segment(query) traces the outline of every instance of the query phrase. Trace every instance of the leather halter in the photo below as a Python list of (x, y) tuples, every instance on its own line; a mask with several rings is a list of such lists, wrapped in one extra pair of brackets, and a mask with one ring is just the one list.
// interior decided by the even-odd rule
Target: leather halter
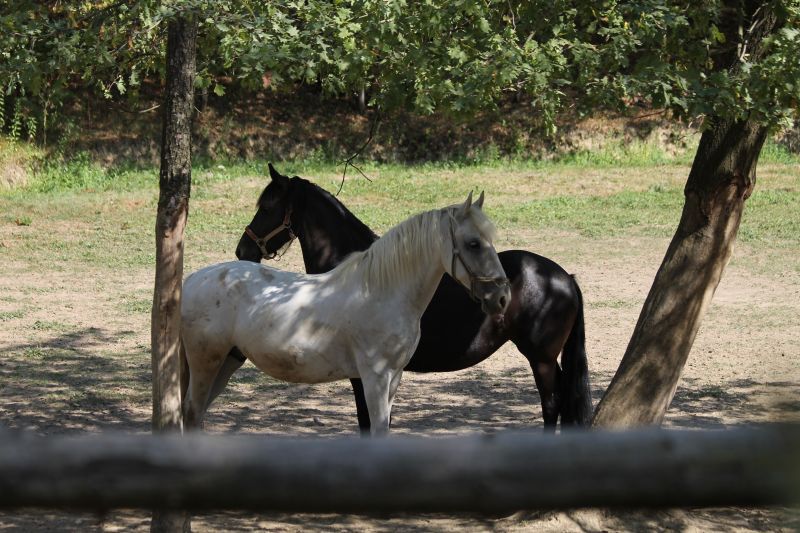
[(269, 260), (279, 257), (277, 250), (273, 252), (269, 252), (266, 246), (269, 240), (270, 240), (284, 230), (289, 230), (289, 246), (296, 237), (291, 226), (291, 222), (290, 220), (292, 212), (291, 206), (285, 212), (284, 218), (280, 226), (273, 230), (263, 237), (258, 237), (256, 233), (248, 226), (245, 228), (245, 232), (255, 243), (261, 252), (264, 259)]
[[(452, 214), (450, 214), (450, 230), (452, 242), (452, 253), (451, 270), (450, 275), (467, 290), (471, 298), (480, 304), (480, 300), (476, 294), (476, 284), (481, 283), (493, 283), (498, 286), (504, 286), (509, 285), (508, 277), (501, 277), (479, 276), (475, 275), (464, 260), (456, 245), (454, 225), (455, 220)], [(468, 287), (457, 278), (455, 269), (457, 259), (469, 276), (470, 284)]]

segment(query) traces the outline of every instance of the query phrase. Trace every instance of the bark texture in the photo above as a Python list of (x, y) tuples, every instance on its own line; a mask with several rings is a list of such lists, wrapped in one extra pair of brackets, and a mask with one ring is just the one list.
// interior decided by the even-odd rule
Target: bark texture
[[(679, 225), (658, 271), (618, 370), (596, 410), (593, 425), (600, 427), (625, 427), (661, 423), (671, 401), (701, 322), (732, 253), (745, 202), (755, 186), (757, 161), (768, 131), (766, 126), (753, 119), (727, 120), (710, 117), (710, 126), (702, 135), (685, 189), (685, 203)], [(760, 2), (737, 2), (727, 9), (724, 28), (732, 45), (716, 56), (719, 67), (734, 71), (739, 67), (739, 54), (746, 47), (752, 59), (758, 59), (763, 38), (776, 27), (776, 17)], [(736, 34), (742, 26), (754, 29), (739, 46), (732, 46), (740, 40)], [(760, 16), (758, 24), (752, 20)]]
[[(197, 26), (195, 20), (189, 15), (170, 22), (168, 30), (167, 59), (167, 81), (164, 99), (161, 162), (159, 182), (160, 190), (156, 223), (156, 268), (151, 330), (153, 389), (153, 411), (152, 426), (154, 432), (182, 431), (180, 331), (180, 307), (183, 270), (183, 236), (188, 214), (191, 179), (191, 124), (193, 107)], [(150, 531), (190, 531), (189, 515), (182, 512), (166, 512), (154, 511)]]

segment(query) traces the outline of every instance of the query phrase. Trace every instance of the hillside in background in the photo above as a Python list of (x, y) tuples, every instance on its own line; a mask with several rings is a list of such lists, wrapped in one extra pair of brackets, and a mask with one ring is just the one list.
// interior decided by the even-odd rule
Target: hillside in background
[[(382, 114), (373, 130), (376, 113), (374, 109), (359, 110), (358, 99), (326, 98), (312, 87), (302, 86), (293, 92), (229, 93), (222, 97), (211, 94), (198, 97), (194, 128), (194, 161), (206, 163), (249, 160), (341, 162), (365, 145), (372, 129), (373, 138), (361, 153), (358, 160), (397, 163), (450, 162), (465, 164), (490, 162), (504, 159), (588, 161), (625, 165), (675, 160), (690, 161), (697, 141), (700, 124), (684, 124), (669, 120), (665, 114), (646, 109), (632, 109), (630, 116), (562, 117), (556, 135), (548, 135), (528, 102), (509, 99), (493, 111), (458, 119), (443, 115), (422, 116), (409, 113)], [(12, 143), (0, 137), (0, 184), (14, 187), (29, 181), (29, 175), (43, 165), (80, 159), (107, 169), (122, 166), (157, 167), (160, 153), (161, 117), (158, 98), (154, 95), (150, 100), (139, 100), (137, 110), (115, 101), (75, 98), (48, 133), (47, 146)], [(780, 138), (787, 151), (800, 152), (800, 136), (796, 130)]]
[[(629, 118), (578, 119), (564, 116), (556, 136), (547, 135), (529, 103), (507, 100), (496, 110), (461, 119), (440, 115), (423, 116), (407, 113), (381, 115), (370, 144), (361, 154), (366, 159), (383, 162), (480, 161), (501, 157), (548, 159), (598, 147), (607, 143), (619, 145), (634, 142), (650, 142), (663, 146), (667, 154), (682, 151), (694, 142), (690, 139), (696, 128), (671, 124), (662, 114), (644, 110)], [(195, 156), (205, 160), (274, 159), (308, 159), (339, 160), (350, 156), (367, 141), (376, 113), (371, 108), (361, 112), (355, 97), (350, 100), (326, 98), (310, 87), (302, 87), (291, 93), (228, 94), (222, 98), (212, 95), (199, 98), (194, 130)], [(69, 144), (75, 149), (91, 153), (97, 160), (110, 164), (123, 160), (157, 163), (160, 139), (160, 114), (155, 105), (144, 105), (146, 112), (134, 112), (100, 102), (81, 102), (70, 111), (74, 134)]]

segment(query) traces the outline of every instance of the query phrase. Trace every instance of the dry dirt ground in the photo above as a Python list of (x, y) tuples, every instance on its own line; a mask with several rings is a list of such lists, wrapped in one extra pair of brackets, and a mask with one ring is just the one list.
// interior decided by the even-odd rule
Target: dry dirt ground
[[(4, 426), (48, 434), (109, 430), (148, 431), (150, 411), (149, 308), (153, 273), (145, 267), (115, 271), (87, 266), (81, 272), (51, 264), (33, 265), (0, 249), (0, 390), (0, 420)], [(796, 268), (772, 268), (761, 263), (765, 253), (756, 243), (738, 246), (699, 333), (667, 417), (666, 427), (716, 429), (737, 425), (781, 421), (800, 421), (800, 275)], [(800, 529), (800, 511), (789, 509), (721, 508), (617, 512), (602, 510), (526, 513), (495, 519), (438, 515), (382, 517), (326, 515), (259, 515), (239, 513), (212, 514), (194, 517), (194, 531), (251, 530), (282, 531), (640, 531), (663, 530), (704, 531), (794, 531)], [(537, 234), (516, 232), (504, 235), (498, 249), (521, 247), (549, 256), (577, 275), (585, 296), (587, 343), (594, 399), (597, 403), (618, 365), (648, 289), (668, 243), (664, 238), (592, 238), (571, 234)], [(530, 370), (510, 343), (487, 361), (471, 369), (448, 374), (404, 374), (393, 415), (394, 433), (435, 435), (541, 427), (541, 412)], [(293, 385), (270, 380), (248, 364), (237, 373), (228, 389), (211, 409), (207, 419), (207, 431), (330, 436), (354, 433), (357, 424), (347, 382), (318, 385)], [(146, 512), (127, 511), (101, 516), (32, 511), (21, 513), (0, 513), (0, 530), (147, 531), (150, 520)], [(219, 250), (200, 256), (187, 255), (188, 269), (229, 258), (230, 250)], [(302, 270), (299, 247), (294, 246), (280, 265), (285, 269)], [(37, 228), (3, 225), (1, 238), (13, 244), (16, 233)]]

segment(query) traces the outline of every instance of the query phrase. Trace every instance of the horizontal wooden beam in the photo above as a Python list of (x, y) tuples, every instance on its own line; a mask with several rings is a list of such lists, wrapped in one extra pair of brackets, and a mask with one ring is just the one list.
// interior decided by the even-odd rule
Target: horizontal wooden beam
[(685, 431), (645, 430), (625, 432), (565, 432), (559, 435), (519, 432), (441, 438), (391, 437), (383, 439), (341, 438), (292, 439), (250, 435), (144, 435), (100, 434), (77, 436), (36, 437), (7, 431), (0, 432), (0, 508), (55, 507), (88, 510), (119, 508), (243, 509), (290, 512), (448, 512), (501, 513), (519, 510), (613, 506), (650, 507), (787, 504), (800, 501), (800, 426), (772, 426), (722, 431)]

